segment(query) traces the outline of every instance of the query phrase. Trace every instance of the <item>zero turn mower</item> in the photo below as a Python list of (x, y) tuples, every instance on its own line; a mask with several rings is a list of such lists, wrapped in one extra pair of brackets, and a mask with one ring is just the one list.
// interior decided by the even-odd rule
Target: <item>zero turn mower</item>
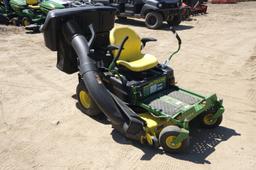
[(57, 67), (62, 71), (69, 74), (79, 71), (78, 76), (77, 97), (82, 110), (88, 115), (93, 117), (104, 113), (115, 129), (128, 138), (157, 147), (161, 147), (167, 152), (180, 152), (187, 148), (189, 141), (190, 122), (195, 119), (202, 128), (212, 128), (216, 127), (221, 123), (224, 110), (222, 103), (215, 94), (208, 96), (204, 96), (182, 88), (175, 84), (173, 69), (167, 66), (172, 56), (180, 50), (181, 40), (176, 32), (172, 30), (178, 40), (179, 47), (164, 64), (159, 63), (156, 57), (150, 54), (145, 54), (140, 51), (148, 42), (157, 40), (153, 38), (140, 38), (138, 34), (128, 27), (114, 27), (115, 13), (115, 9), (111, 7), (101, 6), (86, 6), (88, 7), (71, 8), (67, 9), (50, 11), (41, 30), (44, 34), (45, 44), (51, 51), (57, 51)]

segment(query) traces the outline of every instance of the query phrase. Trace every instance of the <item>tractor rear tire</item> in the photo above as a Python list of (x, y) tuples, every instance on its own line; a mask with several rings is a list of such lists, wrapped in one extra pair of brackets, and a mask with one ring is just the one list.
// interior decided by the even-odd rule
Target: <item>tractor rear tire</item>
[(118, 20), (123, 21), (127, 20), (127, 17), (121, 16), (117, 16)]
[(0, 24), (3, 24), (8, 25), (9, 23), (9, 21), (7, 17), (0, 13)]
[(26, 26), (30, 25), (32, 23), (30, 18), (26, 17), (23, 17), (21, 21), (21, 25), (25, 27)]
[(84, 81), (80, 81), (76, 89), (76, 94), (78, 101), (79, 107), (81, 111), (89, 116), (93, 117), (97, 116), (101, 114), (101, 112), (95, 103), (90, 96), (90, 95), (83, 82)]
[(181, 129), (179, 127), (172, 125), (164, 127), (160, 133), (159, 138), (159, 142), (162, 147), (164, 150), (165, 151), (171, 153), (178, 153), (183, 152), (188, 148), (189, 144), (190, 143), (189, 138), (184, 139), (183, 141), (174, 145), (172, 142), (180, 133)]
[(163, 22), (163, 17), (160, 13), (154, 12), (150, 12), (146, 14), (145, 21), (145, 25), (150, 29), (157, 29), (161, 27)]
[(169, 27), (170, 26), (177, 26), (181, 23), (182, 19), (180, 16), (174, 16), (172, 19), (167, 21)]
[(19, 19), (14, 17), (15, 18), (10, 19), (9, 23), (10, 23), (15, 26), (20, 26), (20, 24)]

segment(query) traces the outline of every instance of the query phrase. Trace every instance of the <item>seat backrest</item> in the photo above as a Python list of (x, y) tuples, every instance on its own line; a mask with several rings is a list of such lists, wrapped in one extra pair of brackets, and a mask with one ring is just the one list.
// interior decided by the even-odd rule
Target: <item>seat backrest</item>
[(26, 0), (26, 4), (29, 5), (37, 5), (39, 2), (39, 0)]
[[(113, 45), (120, 45), (124, 38), (127, 36), (129, 37), (124, 46), (120, 56), (119, 60), (124, 60), (130, 62), (141, 58), (141, 40), (139, 36), (131, 29), (128, 27), (114, 27), (110, 32), (110, 43)], [(113, 54), (115, 58), (117, 54), (117, 50), (116, 49), (113, 53)]]

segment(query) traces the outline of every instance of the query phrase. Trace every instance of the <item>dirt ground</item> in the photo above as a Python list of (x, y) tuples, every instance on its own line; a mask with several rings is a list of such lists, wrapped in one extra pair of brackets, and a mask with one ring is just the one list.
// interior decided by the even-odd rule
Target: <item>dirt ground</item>
[[(49, 50), (44, 46), (42, 34), (26, 34), (24, 30), (13, 27), (0, 26), (0, 169), (148, 169), (256, 169), (256, 138), (255, 134), (256, 122), (256, 15), (256, 2), (246, 2), (233, 5), (209, 5), (209, 15), (193, 17), (192, 21), (183, 22), (177, 29), (183, 41), (181, 52), (173, 58), (171, 65), (175, 70), (176, 79), (181, 87), (205, 94), (217, 93), (219, 97), (224, 99), (224, 105), (226, 109), (223, 122), (220, 127), (214, 130), (196, 130), (191, 133), (191, 146), (188, 153), (176, 155), (167, 155), (158, 150), (128, 141), (113, 130), (110, 125), (103, 121), (96, 121), (80, 112), (76, 107), (75, 90), (77, 83), (77, 76), (64, 74), (55, 68), (56, 53)], [(144, 27), (143, 22), (135, 21), (132, 27), (143, 37), (153, 37), (158, 39), (158, 43), (149, 43), (145, 51), (156, 55), (161, 62), (178, 46), (175, 39), (167, 28), (160, 30), (150, 30)]]

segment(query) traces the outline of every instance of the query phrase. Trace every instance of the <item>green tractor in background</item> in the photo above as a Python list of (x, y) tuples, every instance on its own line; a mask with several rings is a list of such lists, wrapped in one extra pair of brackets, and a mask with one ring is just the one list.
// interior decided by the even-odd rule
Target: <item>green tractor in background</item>
[(14, 12), (11, 10), (9, 4), (6, 4), (7, 1), (3, 0), (0, 0), (0, 24), (4, 24), (8, 25), (9, 23), (10, 17), (11, 19), (14, 15), (15, 16)]
[(1, 23), (7, 24), (8, 23), (8, 19), (6, 14), (7, 14), (4, 4), (2, 0), (0, 0), (0, 23)]
[(37, 0), (10, 0), (10, 6), (12, 10), (16, 15), (16, 16), (10, 19), (10, 22), (15, 25), (18, 25), (27, 26), (31, 24), (36, 24), (40, 25), (43, 24), (44, 21), (48, 12), (51, 10), (56, 9), (61, 9), (65, 8), (65, 6), (59, 3), (52, 1), (48, 0), (41, 2), (40, 2)]
[[(86, 6), (92, 3), (86, 0), (0, 0), (0, 24), (6, 24), (6, 25), (10, 24), (18, 26), (22, 25), (27, 30), (35, 32), (39, 32), (40, 27), (44, 22), (47, 15), (49, 11), (56, 9), (61, 9), (75, 7)], [(95, 3), (96, 6), (101, 5), (103, 4)]]

